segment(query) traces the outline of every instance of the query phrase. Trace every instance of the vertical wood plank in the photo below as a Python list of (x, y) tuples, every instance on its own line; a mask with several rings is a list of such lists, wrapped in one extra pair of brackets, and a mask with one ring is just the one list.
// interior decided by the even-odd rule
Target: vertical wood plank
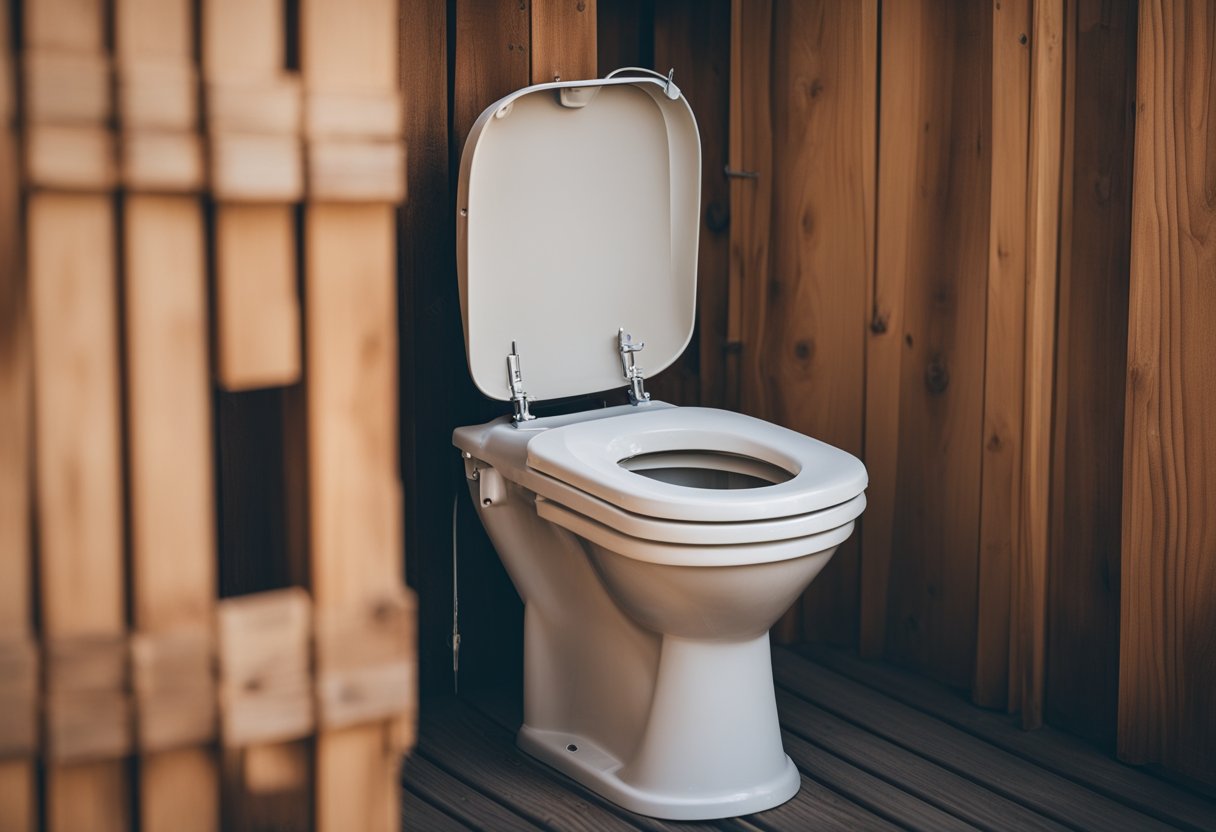
[(223, 204), (217, 210), (215, 220), (216, 275), (215, 279), (217, 375), (223, 388), (232, 392), (294, 383), (300, 376), (300, 330), (294, 219), (291, 207), (277, 204)]
[(596, 0), (531, 0), (531, 83), (545, 83), (557, 80), (575, 80), (595, 78), (597, 65), (596, 54)]
[(697, 327), (692, 340), (676, 364), (646, 383), (654, 398), (674, 403), (715, 407), (723, 406), (723, 373), (725, 360), (729, 266), (730, 183), (724, 172), (728, 162), (730, 43), (730, 4), (725, 0), (702, 2), (695, 0), (673, 0), (658, 4), (654, 10), (654, 67), (675, 68), (677, 81), (695, 112), (701, 138), (702, 166), (702, 214), (699, 244), (697, 294)]
[[(143, 633), (190, 632), (205, 636), (211, 629), (216, 592), (214, 491), (213, 487), (207, 305), (201, 204), (195, 197), (132, 195), (125, 202), (124, 223), (127, 393), (133, 624)], [(200, 748), (146, 754), (141, 761), (139, 795), (141, 828), (149, 830), (218, 830), (218, 763), (212, 750)]]
[(1216, 10), (1204, 0), (1144, 0), (1140, 3), (1124, 469), (1118, 754), (1127, 762), (1153, 762), (1211, 785), (1216, 785), (1216, 678), (1211, 635), (1216, 629), (1216, 525), (1211, 518), (1216, 479), (1216, 329), (1211, 325), (1216, 313), (1216, 207), (1212, 198), (1212, 166), (1216, 113)]
[(989, 708), (1005, 708), (1008, 697), (1008, 686), (1012, 566), (1017, 546), (1019, 492), (1021, 472), (1022, 380), (1025, 313), (1026, 252), (1025, 236), (1030, 85), (1030, 0), (1004, 0), (994, 6), (992, 21), (992, 176), (988, 241), (988, 269), (985, 356), (983, 444), (975, 671), (971, 697), (976, 703)]
[(1122, 467), (1131, 218), (1131, 180), (1135, 83), (1136, 3), (1084, 0), (1070, 6), (1068, 80), (1066, 85), (1064, 189), (1072, 195), (1062, 201), (1059, 299), (1048, 604), (1047, 659), (1044, 720), (1113, 747), (1117, 714), (1119, 622), (1120, 526)]
[[(873, 270), (877, 16), (876, 3), (775, 3), (773, 9), (773, 200), (771, 230), (772, 267), (767, 280), (746, 287), (745, 308), (758, 310), (748, 316), (742, 334), (744, 354), (740, 405), (743, 410), (861, 455), (864, 406), (866, 285)], [(856, 644), (858, 589), (858, 546), (856, 536), (842, 546), (803, 598), (801, 637), (843, 644)]]
[[(309, 205), (306, 217), (306, 315), (311, 575), (314, 599), (319, 610), (364, 602), (401, 581), (402, 536), (399, 487), (395, 475), (397, 439), (394, 211), (391, 205)], [(396, 801), (396, 768), (380, 725), (324, 732), (318, 736), (317, 819), (319, 829), (390, 829), (396, 814), (383, 808)]]
[(499, 98), (530, 83), (531, 73), (531, 32), (529, 0), (505, 3), (494, 0), (457, 0), (455, 24), (455, 57), (452, 126), (452, 154), (458, 159), (472, 124), (484, 109)]
[(248, 83), (277, 76), (285, 65), (285, 34), (283, 0), (205, 0), (200, 7), (202, 70), (208, 83)]
[(1034, 728), (1041, 724), (1045, 663), (1046, 595), (1049, 527), (1058, 239), (1060, 198), (1065, 36), (1063, 0), (1036, 0), (1033, 11), (1029, 162), (1028, 173), (1027, 268), (1022, 471), (1010, 663), (1011, 704), (1021, 709), (1023, 727)]
[[(34, 193), (27, 204), (30, 309), (33, 337), (37, 499), (42, 632), (46, 639), (84, 635), (119, 636), (125, 631), (117, 318), (113, 212), (108, 196)], [(46, 827), (52, 830), (103, 829), (124, 830), (128, 827), (127, 772), (122, 760), (48, 767), (46, 774)]]
[[(867, 519), (866, 537), (893, 511), (892, 541), (898, 543), (897, 556), (886, 549), (877, 550), (877, 574), (867, 588), (873, 596), (887, 594), (885, 632), (887, 656), (960, 688), (970, 685), (974, 666), (983, 390), (983, 351), (988, 252), (991, 84), (990, 80), (991, 8), (984, 4), (900, 3), (883, 11), (883, 76), (893, 84), (881, 94), (879, 169), (878, 265), (874, 330), (881, 330), (884, 354), (876, 355), (877, 372), (867, 389), (898, 384), (898, 401), (880, 395), (866, 405), (875, 421), (876, 444), (866, 443), (872, 483), (894, 476), (895, 492), (872, 490), (879, 512)], [(903, 294), (898, 316), (887, 305)], [(899, 341), (898, 366), (892, 336)]]
[(73, 52), (100, 53), (106, 51), (106, 10), (104, 0), (29, 0), (22, 4), (23, 45), (27, 48), (35, 46)]
[[(31, 638), (33, 603), (31, 528), (31, 395), (29, 321), (20, 228), (20, 199), (16, 139), (9, 123), (12, 98), (7, 9), (0, 12), (0, 102), (0, 639)], [(38, 826), (35, 763), (30, 759), (0, 760), (0, 829), (31, 832)]]

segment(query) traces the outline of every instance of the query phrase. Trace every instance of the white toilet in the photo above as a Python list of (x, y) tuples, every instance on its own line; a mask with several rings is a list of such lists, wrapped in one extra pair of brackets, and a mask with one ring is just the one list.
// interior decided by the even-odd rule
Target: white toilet
[[(676, 360), (688, 342), (694, 322), (701, 144), (690, 108), (672, 79), (631, 69), (600, 80), (543, 84), (515, 92), (484, 111), (468, 138), (462, 160), (458, 206), (458, 258), (463, 319), (471, 375), (483, 394), (513, 404), (514, 415), (454, 431), (479, 515), (525, 605), (524, 723), (517, 739), (524, 750), (626, 809), (660, 818), (688, 820), (728, 817), (770, 809), (797, 794), (801, 777), (781, 747), (767, 631), (825, 565), (865, 507), (866, 470), (854, 456), (792, 431), (735, 412), (652, 403), (644, 391), (643, 357), (652, 375)], [(607, 390), (628, 383), (632, 405), (533, 419), (529, 403)]]

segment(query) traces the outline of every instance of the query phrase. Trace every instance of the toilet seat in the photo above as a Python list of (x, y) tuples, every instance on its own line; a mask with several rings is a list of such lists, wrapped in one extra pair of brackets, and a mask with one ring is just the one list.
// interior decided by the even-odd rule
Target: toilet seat
[[(627, 513), (652, 520), (718, 524), (764, 521), (811, 516), (856, 500), (868, 485), (865, 467), (852, 455), (799, 433), (735, 412), (696, 407), (643, 409), (627, 415), (572, 423), (541, 432), (527, 443), (527, 468), (573, 487)], [(620, 461), (643, 454), (676, 451), (703, 451), (741, 456), (782, 469), (791, 475), (788, 480), (759, 488), (717, 490), (685, 486), (649, 479), (621, 466)], [(864, 496), (845, 513), (862, 513)]]

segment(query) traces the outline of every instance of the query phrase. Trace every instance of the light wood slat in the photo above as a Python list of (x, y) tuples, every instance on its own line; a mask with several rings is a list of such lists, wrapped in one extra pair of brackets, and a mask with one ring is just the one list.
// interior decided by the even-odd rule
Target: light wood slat
[[(402, 528), (400, 487), (397, 480), (396, 323), (394, 208), (389, 205), (315, 205), (306, 208), (305, 305), (308, 374), (306, 384), (309, 475), (310, 559), (313, 596), (319, 610), (364, 603), (402, 580)], [(317, 820), (319, 829), (387, 829), (397, 822), (396, 756), (381, 724), (322, 732), (317, 739)]]
[(971, 734), (999, 748), (1017, 755), (1038, 766), (1165, 822), (1195, 831), (1216, 829), (1216, 803), (1118, 762), (1078, 739), (1048, 726), (1031, 733), (1016, 727), (1014, 717), (983, 711), (969, 705), (958, 695), (933, 682), (883, 664), (864, 661), (844, 651), (825, 647), (805, 646), (798, 649), (799, 653), (846, 677)]
[[(998, 795), (965, 778), (943, 769), (909, 751), (848, 723), (785, 691), (778, 691), (777, 700), (782, 726), (806, 740), (869, 774), (883, 779), (882, 786), (890, 788), (888, 783), (949, 814), (949, 820), (956, 825), (961, 821), (986, 829), (1013, 828), (1046, 832), (1062, 832), (1067, 828)], [(913, 811), (886, 815), (904, 824), (917, 818), (915, 805)], [(856, 783), (857, 792), (844, 791), (865, 805), (868, 787)], [(939, 828), (933, 816), (925, 817), (921, 816), (930, 829)]]
[(397, 89), (399, 71), (397, 34), (398, 6), (393, 0), (300, 0), (300, 63), (302, 76), (308, 93), (331, 91), (347, 93), (367, 92), (378, 93)]
[(283, 0), (207, 0), (200, 5), (202, 71), (208, 84), (229, 82), (246, 84), (277, 77), (285, 65), (285, 34)]
[[(46, 639), (83, 635), (120, 636), (125, 630), (117, 317), (113, 213), (106, 196), (35, 194), (27, 204), (30, 310), (33, 335), (37, 487), (42, 631)], [(46, 827), (51, 830), (105, 829), (122, 830), (128, 826), (128, 778), (123, 761), (51, 766), (46, 773)]]
[[(202, 210), (197, 198), (131, 195), (126, 201), (124, 215), (126, 333), (133, 623), (141, 632), (151, 634), (185, 631), (207, 637), (212, 627), (216, 594), (214, 487), (212, 473), (211, 410), (208, 362), (208, 330)], [(200, 748), (150, 753), (141, 760), (139, 793), (141, 828), (148, 830), (214, 830), (219, 828), (217, 759), (212, 751)]]
[[(506, 808), (491, 795), (485, 795), (416, 753), (404, 766), (403, 782), (407, 791), (403, 813), (407, 826), (411, 816), (409, 792), (416, 793), (430, 803), (442, 808), (444, 812), (462, 820), (471, 828), (492, 829), (498, 832), (533, 832), (544, 828), (514, 813)], [(475, 765), (475, 761), (469, 760), (466, 764)]]
[(778, 684), (825, 710), (891, 742), (904, 747), (953, 772), (1074, 829), (1098, 832), (1166, 830), (1171, 827), (1083, 788), (937, 720), (806, 661), (780, 647), (774, 651), (774, 671)]
[(191, 0), (114, 0), (113, 9), (114, 47), (115, 57), (118, 62), (165, 62), (175, 65), (194, 63), (194, 8)]
[(988, 271), (985, 351), (983, 442), (975, 668), (972, 696), (979, 705), (1003, 708), (1007, 704), (1008, 691), (1012, 563), (1017, 546), (1019, 488), (1021, 472), (1022, 389), (1026, 263), (1026, 174), (1029, 126), (1030, 49), (1026, 39), (1030, 26), (1031, 0), (1007, 0), (993, 7), (991, 34), (992, 42), (992, 176), (988, 238)]
[(1042, 722), (1046, 637), (1046, 606), (1051, 470), (1051, 421), (1053, 406), (1056, 293), (1060, 197), (1064, 48), (1064, 0), (1036, 0), (1033, 11), (1029, 162), (1028, 167), (1025, 347), (1021, 476), (1010, 646), (1010, 706), (1021, 709), (1023, 728), (1037, 728)]
[(300, 310), (297, 286), (295, 220), (291, 206), (275, 204), (229, 204), (218, 206), (215, 221), (216, 270), (215, 275), (217, 377), (225, 390), (236, 391), (295, 383), (301, 373)]
[(1216, 202), (1213, 198), (1213, 166), (1216, 124), (1216, 7), (1203, 0), (1142, 0), (1139, 19), (1124, 471), (1118, 733), (1119, 756), (1131, 762), (1155, 762), (1216, 789), (1216, 667), (1211, 646), (1216, 620), (1216, 524), (1213, 518), (1216, 490), (1216, 340)]
[(70, 52), (103, 53), (106, 49), (106, 10), (104, 0), (28, 0), (22, 4), (22, 40), (24, 48), (37, 47), (55, 48)]
[(533, 84), (546, 83), (556, 80), (578, 80), (595, 78), (597, 65), (596, 54), (596, 26), (597, 0), (531, 0), (531, 79)]

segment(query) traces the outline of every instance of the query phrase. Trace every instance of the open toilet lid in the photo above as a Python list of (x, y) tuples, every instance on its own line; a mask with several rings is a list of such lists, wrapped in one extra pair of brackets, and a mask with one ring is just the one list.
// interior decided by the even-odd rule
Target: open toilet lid
[(679, 358), (693, 332), (700, 203), (700, 140), (692, 112), (678, 88), (659, 76), (635, 76), (535, 85), (510, 94), (484, 111), (471, 129), (462, 157), (457, 205), (457, 255), (462, 315), (469, 366), (475, 385), (489, 398), (510, 399), (505, 357), (516, 343), (526, 391), (531, 399), (551, 399), (594, 392), (626, 385), (616, 344), (619, 327), (647, 346), (635, 357), (647, 376), (653, 376)]

